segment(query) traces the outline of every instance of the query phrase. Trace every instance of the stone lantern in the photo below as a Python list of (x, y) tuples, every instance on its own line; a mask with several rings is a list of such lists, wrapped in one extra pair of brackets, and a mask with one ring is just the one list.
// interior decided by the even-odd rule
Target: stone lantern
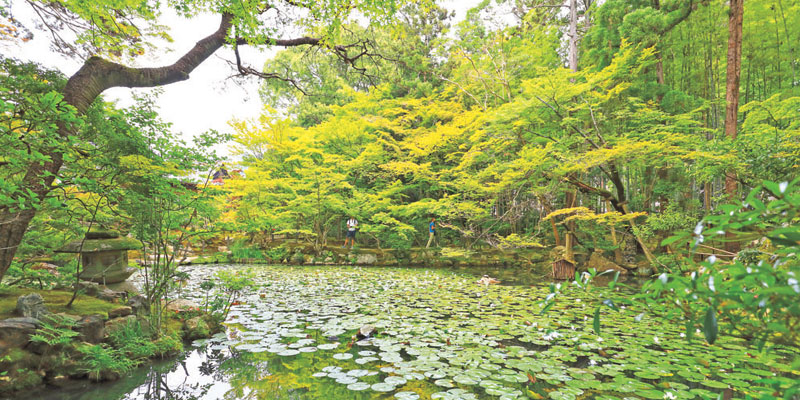
[(55, 252), (68, 253), (80, 253), (82, 258), (82, 270), (79, 276), (81, 280), (91, 281), (104, 285), (123, 282), (137, 270), (128, 266), (128, 250), (141, 249), (141, 243), (137, 240), (121, 236), (116, 231), (96, 230), (90, 230), (86, 235), (84, 240), (77, 240), (67, 244)]

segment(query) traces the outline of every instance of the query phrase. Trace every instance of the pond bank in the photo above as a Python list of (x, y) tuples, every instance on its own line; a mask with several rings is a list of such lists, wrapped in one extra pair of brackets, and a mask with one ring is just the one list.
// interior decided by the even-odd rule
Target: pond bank
[(219, 331), (220, 323), (195, 310), (171, 309), (169, 304), (163, 334), (154, 339), (154, 331), (151, 327), (146, 302), (142, 296), (129, 296), (94, 284), (95, 290), (88, 295), (79, 295), (70, 309), (65, 307), (73, 292), (59, 290), (5, 289), (0, 295), (0, 397), (14, 397), (23, 391), (46, 385), (57, 387), (74, 386), (76, 381), (114, 381), (138, 365), (148, 363), (150, 359), (176, 355), (183, 351), (183, 340), (207, 337)]
[(472, 250), (456, 248), (435, 248), (383, 249), (359, 247), (345, 248), (338, 246), (325, 246), (316, 250), (312, 245), (301, 242), (282, 242), (273, 247), (263, 250), (248, 249), (243, 251), (222, 246), (214, 253), (198, 254), (190, 250), (181, 262), (187, 265), (217, 263), (270, 264), (313, 265), (354, 265), (377, 266), (430, 266), (434, 267), (457, 266), (503, 266), (532, 265), (545, 262), (548, 256), (547, 250), (537, 249), (521, 249), (505, 251), (494, 249), (478, 249)]

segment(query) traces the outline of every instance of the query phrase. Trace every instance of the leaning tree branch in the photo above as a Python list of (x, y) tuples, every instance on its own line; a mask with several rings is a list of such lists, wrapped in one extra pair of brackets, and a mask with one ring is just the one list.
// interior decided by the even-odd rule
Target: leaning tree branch
[(242, 63), (238, 48), (238, 44), (234, 45), (235, 63), (236, 68), (240, 76), (246, 76), (248, 75), (255, 76), (262, 79), (277, 79), (291, 84), (296, 90), (300, 91), (303, 95), (308, 96), (308, 94), (300, 85), (296, 80), (287, 76), (283, 76), (277, 73), (267, 73), (259, 71), (249, 66), (246, 66)]
[[(194, 47), (186, 53), (174, 63), (167, 66), (151, 68), (131, 68), (96, 56), (89, 58), (77, 73), (70, 78), (64, 90), (65, 100), (77, 108), (79, 112), (84, 112), (99, 94), (112, 87), (152, 87), (165, 85), (181, 81), (187, 80), (194, 69), (206, 60), (220, 48), (229, 43), (226, 39), (232, 25), (233, 15), (226, 13), (222, 15), (219, 27), (215, 32), (197, 42)], [(302, 37), (291, 39), (276, 39), (272, 38), (257, 42), (249, 42), (241, 37), (233, 42), (237, 45), (272, 45), (288, 47), (305, 45), (316, 46), (322, 43), (321, 38)], [(354, 62), (360, 56), (348, 57), (347, 61)], [(333, 48), (338, 51), (345, 51), (346, 47), (337, 46)]]

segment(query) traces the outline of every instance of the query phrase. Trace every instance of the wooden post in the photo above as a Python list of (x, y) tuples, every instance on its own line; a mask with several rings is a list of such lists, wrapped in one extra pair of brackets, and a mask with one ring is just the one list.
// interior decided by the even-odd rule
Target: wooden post
[(553, 278), (559, 280), (569, 280), (575, 278), (575, 265), (571, 262), (565, 259), (554, 261), (552, 265), (553, 269)]

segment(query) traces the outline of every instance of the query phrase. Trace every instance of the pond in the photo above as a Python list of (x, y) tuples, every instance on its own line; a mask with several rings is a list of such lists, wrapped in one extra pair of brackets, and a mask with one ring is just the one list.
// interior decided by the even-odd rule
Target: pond
[[(593, 331), (592, 316), (604, 290), (589, 293), (571, 289), (543, 316), (539, 302), (549, 293), (548, 282), (520, 277), (526, 273), (509, 269), (508, 285), (477, 285), (477, 276), (493, 271), (389, 268), (255, 266), (261, 289), (242, 297), (227, 319), (227, 331), (207, 340), (197, 341), (182, 357), (143, 368), (116, 382), (42, 393), (30, 398), (51, 399), (513, 399), (637, 398), (656, 399), (715, 398), (729, 387), (734, 397), (776, 392), (792, 383), (800, 373), (790, 368), (798, 349), (777, 347), (766, 353), (748, 349), (744, 340), (724, 336), (713, 347), (697, 339), (689, 343), (683, 336), (684, 328), (629, 308), (616, 312), (603, 308), (601, 335)], [(219, 268), (239, 269), (247, 266), (226, 265), (190, 268), (191, 284), (182, 294), (201, 303), (202, 291), (195, 287)], [(370, 324), (378, 332), (372, 337), (358, 340), (355, 332)]]

